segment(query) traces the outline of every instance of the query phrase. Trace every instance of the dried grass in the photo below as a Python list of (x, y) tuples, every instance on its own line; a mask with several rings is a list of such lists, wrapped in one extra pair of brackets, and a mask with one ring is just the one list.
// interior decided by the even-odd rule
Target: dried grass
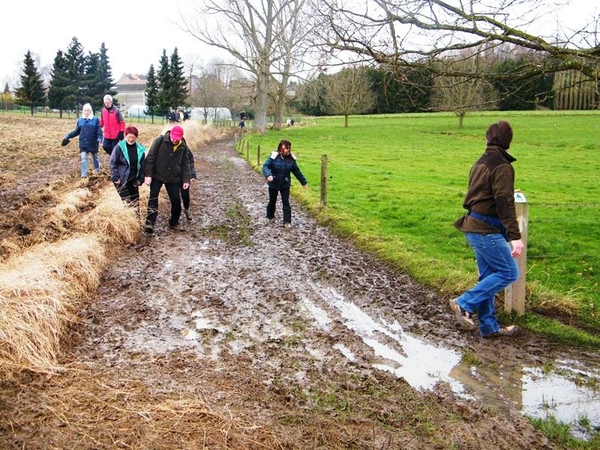
[(74, 222), (74, 227), (82, 232), (86, 230), (93, 231), (103, 243), (110, 244), (132, 244), (139, 241), (140, 233), (139, 219), (135, 207), (125, 205), (114, 188), (110, 187), (100, 192), (100, 197), (96, 207), (92, 210), (78, 217)]
[(100, 281), (100, 275), (106, 263), (105, 251), (96, 237), (79, 235), (56, 243), (36, 245), (30, 248), (23, 254), (9, 258), (0, 268), (0, 372), (7, 376), (7, 371), (27, 369), (37, 372), (52, 372), (58, 369), (58, 358), (60, 350), (60, 341), (69, 323), (77, 320), (74, 312), (77, 301), (97, 288)]
[(209, 405), (202, 392), (191, 392), (187, 389), (174, 392), (152, 388), (149, 380), (124, 378), (118, 372), (110, 368), (95, 370), (91, 373), (84, 369), (72, 367), (67, 373), (53, 377), (51, 382), (29, 384), (28, 389), (37, 391), (21, 400), (30, 402), (8, 412), (6, 418), (17, 428), (30, 425), (19, 413), (22, 408), (36, 413), (36, 429), (52, 430), (52, 448), (63, 448), (66, 443), (72, 448), (90, 448), (183, 449), (218, 448), (241, 449), (278, 449), (283, 448), (273, 431), (243, 417), (240, 413), (226, 407), (217, 410)]
[[(184, 130), (184, 137), (189, 147), (194, 148), (194, 149), (211, 142), (222, 139), (231, 132), (225, 128), (216, 128), (210, 125), (203, 125), (196, 121), (187, 121), (180, 125)], [(172, 126), (168, 126), (163, 129), (163, 133), (164, 133), (172, 128)]]

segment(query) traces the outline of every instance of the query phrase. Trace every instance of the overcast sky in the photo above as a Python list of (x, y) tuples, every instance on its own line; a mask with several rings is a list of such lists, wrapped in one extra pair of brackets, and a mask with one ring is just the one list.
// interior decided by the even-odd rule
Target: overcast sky
[[(146, 74), (151, 64), (157, 69), (162, 50), (166, 50), (169, 58), (176, 46), (184, 62), (194, 58), (196, 63), (207, 62), (213, 57), (220, 57), (230, 61), (230, 56), (222, 51), (210, 48), (180, 29), (176, 24), (182, 13), (189, 18), (194, 0), (101, 0), (97, 1), (67, 0), (8, 0), (0, 6), (1, 17), (0, 30), (0, 90), (8, 82), (11, 90), (20, 79), (25, 54), (29, 49), (34, 57), (39, 57), (39, 68), (51, 67), (58, 50), (66, 51), (73, 37), (77, 37), (86, 52), (98, 52), (103, 41), (106, 45), (114, 81), (118, 80), (123, 73)], [(543, 27), (542, 33), (555, 31), (557, 25), (566, 28), (585, 25), (599, 9), (598, 0), (570, 0), (571, 5), (554, 15), (554, 21)]]
[(190, 8), (190, 0), (153, 1), (149, 0), (102, 0), (98, 1), (48, 0), (9, 0), (0, 6), (1, 21), (0, 26), (0, 90), (8, 83), (12, 89), (22, 71), (24, 57), (29, 49), (34, 57), (39, 56), (40, 67), (47, 66), (51, 67), (58, 50), (66, 51), (73, 37), (77, 37), (86, 52), (99, 52), (101, 44), (105, 42), (114, 80), (118, 80), (123, 73), (146, 74), (152, 63), (156, 70), (164, 48), (170, 58), (175, 46), (184, 62), (192, 54), (206, 62), (216, 56), (229, 60), (229, 55), (210, 48), (180, 29), (175, 23), (180, 16), (180, 12)]

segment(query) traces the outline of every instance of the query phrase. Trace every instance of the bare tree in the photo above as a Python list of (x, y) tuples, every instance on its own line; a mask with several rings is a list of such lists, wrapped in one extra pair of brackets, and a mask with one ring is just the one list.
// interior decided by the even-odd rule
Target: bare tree
[(261, 134), (266, 128), (266, 120), (270, 95), (274, 100), (276, 122), (275, 126), (281, 126), (283, 111), (290, 77), (296, 73), (301, 57), (309, 47), (308, 42), (304, 37), (311, 28), (307, 23), (314, 23), (303, 16), (306, 0), (244, 0), (236, 1), (204, 0), (191, 20), (182, 16), (184, 30), (202, 42), (225, 50), (235, 59), (239, 68), (250, 74), (254, 82), (256, 91), (254, 102), (255, 113), (254, 125)]
[(326, 102), (330, 113), (344, 115), (344, 127), (348, 128), (348, 119), (349, 115), (357, 114), (368, 111), (373, 107), (375, 100), (375, 96), (371, 89), (371, 85), (363, 67), (344, 68), (339, 72), (326, 78)]
[(507, 44), (516, 48), (527, 49), (537, 56), (535, 63), (520, 66), (519, 70), (509, 74), (477, 72), (464, 72), (451, 66), (431, 65), (431, 69), (445, 75), (517, 80), (525, 79), (545, 73), (553, 73), (565, 70), (576, 70), (595, 80), (600, 63), (600, 47), (598, 37), (598, 15), (580, 30), (553, 30), (546, 26), (549, 36), (545, 37), (535, 32), (542, 20), (554, 12), (554, 4), (541, 0), (499, 0), (495, 2), (476, 0), (449, 3), (442, 0), (370, 0), (363, 2), (352, 0), (319, 0), (327, 7), (322, 9), (330, 23), (325, 40), (331, 49), (350, 52), (368, 60), (384, 64), (399, 73), (408, 66), (426, 64), (444, 59), (466, 50), (475, 55), (480, 51), (488, 51), (496, 46)]
[[(453, 111), (459, 118), (458, 128), (462, 128), (465, 117), (469, 111), (487, 110), (496, 105), (498, 95), (492, 84), (483, 78), (460, 75), (438, 75), (434, 81), (434, 92), (432, 101), (434, 109), (445, 111)], [(466, 56), (453, 58), (449, 61), (440, 62), (446, 68), (450, 68), (450, 73), (471, 73), (475, 74), (484, 70), (485, 64), (479, 52), (472, 59), (466, 51)]]

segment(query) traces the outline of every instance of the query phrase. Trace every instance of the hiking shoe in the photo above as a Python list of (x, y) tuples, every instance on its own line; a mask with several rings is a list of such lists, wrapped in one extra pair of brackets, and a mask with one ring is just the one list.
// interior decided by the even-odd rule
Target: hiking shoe
[(267, 218), (266, 220), (266, 224), (269, 225), (270, 225), (274, 224), (275, 220), (274, 218)]
[(144, 225), (144, 232), (150, 234), (152, 234), (154, 231), (154, 224), (148, 223)]
[(472, 314), (464, 310), (457, 304), (456, 299), (450, 299), (449, 301), (450, 309), (454, 312), (457, 323), (466, 329), (473, 330), (477, 327), (472, 319)]
[(179, 226), (179, 222), (175, 223), (169, 223), (169, 228), (172, 229), (177, 229)]
[(184, 209), (184, 213), (187, 220), (190, 221), (194, 218), (193, 217), (191, 211), (188, 209)]
[(283, 227), (287, 229), (290, 229), (291, 227), (291, 223), (287, 222), (283, 224)]
[(501, 327), (498, 332), (487, 334), (489, 335), (484, 335), (483, 338), (490, 339), (501, 337), (513, 337), (517, 335), (519, 333), (520, 329), (521, 328), (516, 325), (511, 325), (507, 327)]

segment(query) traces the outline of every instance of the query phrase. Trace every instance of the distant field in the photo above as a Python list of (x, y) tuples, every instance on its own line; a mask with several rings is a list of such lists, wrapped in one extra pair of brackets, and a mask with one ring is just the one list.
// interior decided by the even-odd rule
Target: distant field
[(563, 320), (597, 334), (600, 327), (600, 112), (490, 112), (467, 115), (463, 129), (457, 129), (458, 118), (449, 114), (424, 114), (350, 117), (349, 128), (344, 128), (341, 117), (304, 120), (299, 126), (269, 132), (263, 136), (246, 135), (251, 163), (257, 164), (257, 149), (261, 148), (261, 162), (282, 138), (291, 140), (301, 168), (312, 188), (307, 191), (292, 189), (309, 208), (318, 211), (320, 199), (321, 155), (328, 155), (328, 208), (319, 212), (319, 217), (385, 259), (406, 268), (416, 279), (443, 292), (453, 295), (473, 285), (476, 276), (473, 255), (462, 234), (453, 227), (454, 220), (463, 214), (462, 204), (467, 186), (469, 168), (485, 149), (485, 130), (490, 123), (503, 119), (509, 120), (514, 128), (514, 139), (510, 151), (515, 157), (516, 187), (526, 195), (529, 206), (529, 230), (527, 288), (527, 309), (549, 316), (561, 316)]

